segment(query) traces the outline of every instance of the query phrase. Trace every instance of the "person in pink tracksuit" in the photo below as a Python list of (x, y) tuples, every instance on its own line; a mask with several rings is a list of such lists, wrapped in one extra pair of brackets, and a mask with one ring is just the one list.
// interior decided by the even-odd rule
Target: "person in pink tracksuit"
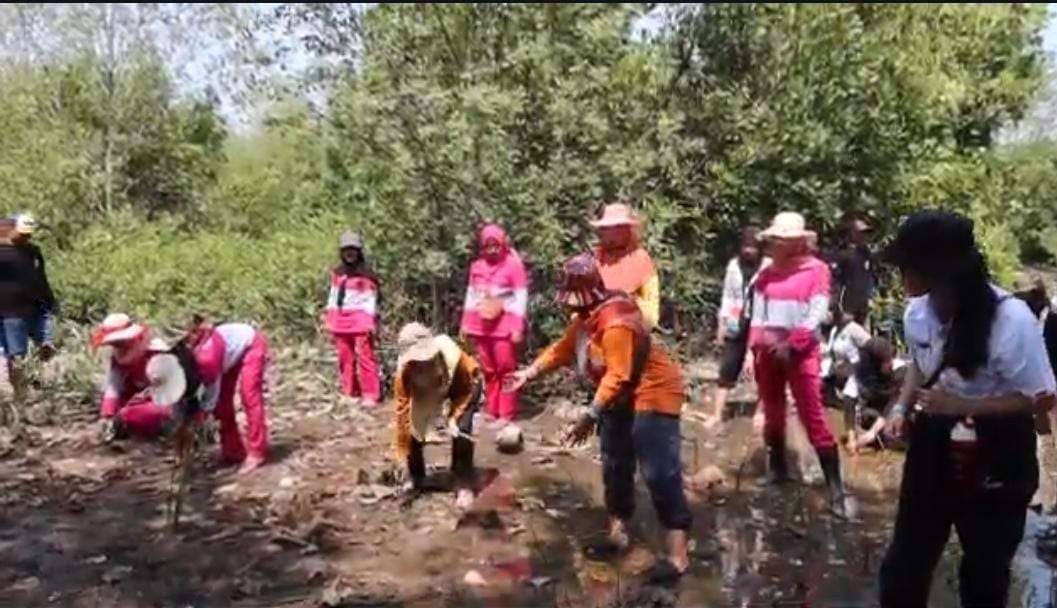
[(346, 232), (340, 237), (339, 248), (341, 263), (331, 271), (329, 289), (324, 319), (326, 328), (331, 334), (337, 350), (342, 394), (355, 399), (362, 398), (362, 405), (373, 406), (379, 402), (381, 395), (378, 363), (374, 350), (374, 342), (377, 325), (378, 280), (369, 267), (364, 256), (362, 239), (354, 233)]
[(171, 407), (155, 404), (149, 393), (150, 383), (147, 372), (148, 364), (154, 355), (168, 351), (168, 346), (153, 338), (150, 328), (146, 325), (133, 322), (128, 315), (117, 313), (108, 315), (92, 334), (92, 348), (107, 346), (111, 349), (100, 408), (104, 441), (109, 442), (128, 433), (143, 438), (152, 438), (161, 435), (165, 424), (172, 416)]
[(523, 341), (527, 308), (528, 281), (524, 266), (518, 254), (511, 246), (504, 230), (496, 224), (487, 224), (481, 231), (478, 240), (480, 255), (471, 265), (460, 331), (475, 343), (476, 351), (484, 372), (486, 384), (486, 413), (493, 418), (508, 422), (516, 417), (518, 409), (518, 392), (503, 392), (503, 378), (517, 370), (517, 345)]
[(753, 350), (759, 394), (764, 410), (764, 437), (768, 453), (768, 473), (763, 483), (770, 485), (788, 481), (785, 444), (786, 386), (791, 389), (798, 414), (817, 453), (829, 489), (831, 508), (837, 516), (845, 516), (845, 497), (836, 442), (826, 423), (821, 396), (819, 326), (828, 317), (830, 285), (829, 267), (810, 253), (808, 243), (811, 232), (805, 229), (803, 216), (792, 211), (776, 215), (771, 226), (760, 235), (769, 240), (772, 263), (759, 271), (755, 284), (748, 346)]
[[(207, 411), (212, 410), (220, 425), (221, 460), (229, 464), (243, 463), (239, 473), (246, 473), (259, 467), (266, 461), (269, 443), (264, 392), (264, 376), (269, 357), (269, 349), (264, 335), (251, 325), (240, 323), (228, 323), (215, 326), (200, 320), (189, 334), (188, 342), (193, 349), (201, 382), (206, 389), (201, 408)], [(236, 386), (239, 390), (247, 425), (245, 445), (239, 431), (234, 406)]]

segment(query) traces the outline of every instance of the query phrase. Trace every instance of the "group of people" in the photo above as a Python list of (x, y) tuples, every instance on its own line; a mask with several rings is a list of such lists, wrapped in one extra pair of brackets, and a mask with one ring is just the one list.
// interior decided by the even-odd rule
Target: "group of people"
[[(899, 270), (908, 300), (903, 320), (907, 357), (900, 360), (891, 342), (870, 335), (868, 313), (874, 258), (863, 236), (869, 228), (861, 217), (850, 221), (848, 248), (828, 262), (819, 254), (817, 237), (797, 212), (778, 213), (765, 230), (745, 229), (725, 279), (718, 330), (724, 349), (711, 426), (721, 422), (726, 394), (748, 366), (756, 380), (767, 455), (766, 487), (790, 481), (785, 449), (788, 394), (822, 466), (833, 514), (847, 516), (838, 442), (824, 415), (827, 394), (849, 412), (847, 447), (852, 451), (886, 438), (906, 443), (907, 453), (894, 535), (881, 569), (882, 606), (926, 606), (932, 573), (953, 525), (963, 547), (960, 589), (965, 606), (1004, 605), (1009, 583), (1009, 568), (1039, 476), (1035, 435), (1057, 399), (1051, 355), (1056, 360), (1057, 316), (1050, 314), (1041, 281), (1008, 293), (994, 284), (975, 239), (972, 222), (957, 214), (929, 211), (909, 216), (879, 259)], [(426, 472), (423, 449), (428, 434), (442, 419), (450, 439), (457, 506), (468, 507), (473, 502), (474, 420), (482, 401), (485, 417), (505, 426), (518, 417), (518, 392), (530, 381), (561, 367), (572, 367), (595, 388), (563, 438), (572, 445), (587, 441), (596, 430), (600, 439), (608, 549), (619, 550), (629, 545), (629, 520), (635, 508), (634, 476), (641, 467), (656, 514), (666, 532), (666, 554), (650, 574), (655, 580), (676, 580), (689, 566), (688, 535), (693, 519), (683, 491), (680, 427), (685, 398), (682, 370), (653, 336), (659, 313), (659, 274), (640, 240), (641, 221), (627, 204), (612, 204), (594, 224), (598, 232), (598, 250), (573, 256), (561, 266), (555, 291), (569, 322), (563, 334), (525, 367), (518, 368), (518, 351), (526, 332), (528, 277), (520, 257), (499, 225), (484, 226), (478, 237), (479, 255), (470, 268), (459, 341), (414, 322), (398, 331), (399, 356), (392, 394), (395, 455), (408, 469), (407, 500), (424, 491)], [(109, 438), (126, 432), (152, 436), (188, 416), (214, 415), (220, 422), (221, 459), (250, 471), (266, 462), (268, 447), (264, 377), (270, 351), (262, 331), (246, 323), (213, 324), (197, 317), (176, 344), (161, 342), (148, 326), (121, 314), (110, 314), (93, 333), (93, 346), (109, 348), (109, 367), (100, 410)], [(368, 264), (362, 239), (348, 232), (339, 240), (339, 263), (330, 274), (323, 319), (337, 350), (342, 393), (369, 408), (382, 399), (377, 356), (379, 280)], [(30, 320), (54, 305), (45, 278), (0, 312)], [(11, 237), (0, 245), (0, 263), (43, 274), (43, 261)], [(239, 432), (233, 405), (239, 391), (247, 422), (245, 435)], [(5, 318), (5, 356), (16, 354)], [(20, 234), (15, 221), (7, 233)]]

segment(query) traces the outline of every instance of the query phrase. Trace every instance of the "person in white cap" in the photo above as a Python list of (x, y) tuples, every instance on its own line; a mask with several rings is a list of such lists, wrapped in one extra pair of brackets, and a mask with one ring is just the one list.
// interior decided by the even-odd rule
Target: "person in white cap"
[(162, 433), (166, 423), (172, 418), (172, 399), (154, 399), (150, 388), (159, 383), (160, 377), (151, 378), (148, 372), (149, 365), (155, 356), (163, 353), (168, 354), (169, 348), (163, 341), (153, 338), (151, 330), (147, 325), (134, 322), (127, 314), (115, 313), (107, 316), (92, 334), (91, 344), (93, 348), (106, 347), (110, 349), (109, 362), (100, 409), (104, 441), (111, 441), (127, 433), (145, 438), (156, 437)]
[(367, 262), (362, 239), (358, 234), (346, 232), (341, 235), (339, 242), (339, 263), (330, 272), (326, 305), (324, 315), (324, 324), (330, 334), (337, 350), (341, 390), (344, 395), (368, 408), (377, 405), (381, 397), (379, 367), (374, 348), (378, 323), (379, 281)]
[[(241, 464), (240, 473), (246, 473), (262, 466), (267, 459), (268, 439), (264, 386), (265, 372), (269, 357), (268, 345), (263, 333), (247, 323), (227, 323), (214, 326), (197, 316), (187, 339), (189, 346), (193, 349), (199, 376), (206, 389), (202, 406), (204, 410), (212, 411), (220, 424), (221, 461), (226, 464)], [(236, 388), (239, 390), (247, 427), (245, 445), (240, 434), (234, 407)]]
[[(406, 463), (411, 484), (404, 502), (408, 504), (423, 491), (426, 471), (423, 453), (427, 433), (438, 416), (445, 415), (452, 440), (452, 469), (457, 491), (456, 505), (464, 510), (472, 504), (474, 468), (473, 416), (479, 404), (483, 381), (479, 364), (446, 335), (435, 335), (421, 323), (409, 323), (401, 329), (398, 336), (399, 356), (394, 391), (394, 447), (397, 458)], [(449, 403), (446, 415), (443, 410), (445, 402)]]
[(51, 340), (51, 312), (54, 306), (54, 296), (46, 276), (43, 257), (38, 248), (28, 241), (35, 225), (34, 220), (26, 214), (0, 219), (0, 350), (5, 360), (3, 368), (14, 391), (16, 400), (20, 399), (24, 390), (20, 362), (28, 354), (30, 338), (39, 345), (41, 358), (48, 359), (54, 352)]
[(648, 325), (652, 328), (658, 324), (660, 313), (660, 288), (659, 275), (652, 259), (641, 243), (640, 237), (641, 223), (633, 209), (628, 204), (616, 203), (605, 207), (601, 218), (590, 223), (598, 231), (599, 245), (596, 255), (598, 269), (607, 290), (624, 292), (634, 297)]

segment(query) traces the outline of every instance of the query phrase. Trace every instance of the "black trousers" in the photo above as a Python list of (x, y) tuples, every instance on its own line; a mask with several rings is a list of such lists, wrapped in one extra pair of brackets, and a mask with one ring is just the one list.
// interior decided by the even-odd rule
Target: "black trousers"
[[(452, 439), (451, 469), (457, 487), (468, 487), (473, 484), (474, 470), (474, 445), (472, 441), (464, 437), (456, 437)], [(409, 455), (407, 459), (407, 466), (411, 480), (416, 488), (421, 487), (425, 478), (426, 470), (423, 451), (423, 443), (412, 437)], [(480, 400), (476, 396), (458, 420), (458, 426), (461, 432), (471, 436), (473, 428), (473, 417), (479, 406)]]
[(684, 494), (681, 458), (680, 418), (673, 416), (649, 413), (634, 414), (630, 409), (604, 412), (599, 422), (605, 502), (608, 513), (622, 519), (630, 519), (635, 509), (635, 481), (636, 465), (640, 464), (658, 519), (667, 530), (690, 530), (693, 519)]
[(923, 445), (912, 438), (905, 465), (894, 535), (880, 569), (880, 601), (883, 608), (923, 608), (927, 607), (932, 575), (953, 527), (957, 531), (963, 554), (959, 568), (961, 605), (965, 608), (992, 608), (1005, 606), (1010, 582), (1010, 565), (1022, 537), (1030, 494), (1018, 491), (980, 489), (970, 497), (962, 496), (951, 486), (946, 466), (936, 466), (945, 459), (934, 446)]

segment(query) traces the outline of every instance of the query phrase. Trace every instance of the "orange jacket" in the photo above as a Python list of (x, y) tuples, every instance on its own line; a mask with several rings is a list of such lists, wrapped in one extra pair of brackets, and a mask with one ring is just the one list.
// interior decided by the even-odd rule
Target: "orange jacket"
[[(633, 300), (623, 295), (609, 299), (586, 318), (575, 316), (561, 338), (543, 351), (534, 364), (541, 374), (577, 362), (597, 385), (594, 402), (604, 408), (611, 407), (626, 395), (631, 395), (635, 412), (655, 412), (679, 416), (684, 396), (681, 368), (669, 358), (662, 346), (650, 341), (641, 313)], [(587, 339), (585, 356), (578, 357), (578, 345)]]

